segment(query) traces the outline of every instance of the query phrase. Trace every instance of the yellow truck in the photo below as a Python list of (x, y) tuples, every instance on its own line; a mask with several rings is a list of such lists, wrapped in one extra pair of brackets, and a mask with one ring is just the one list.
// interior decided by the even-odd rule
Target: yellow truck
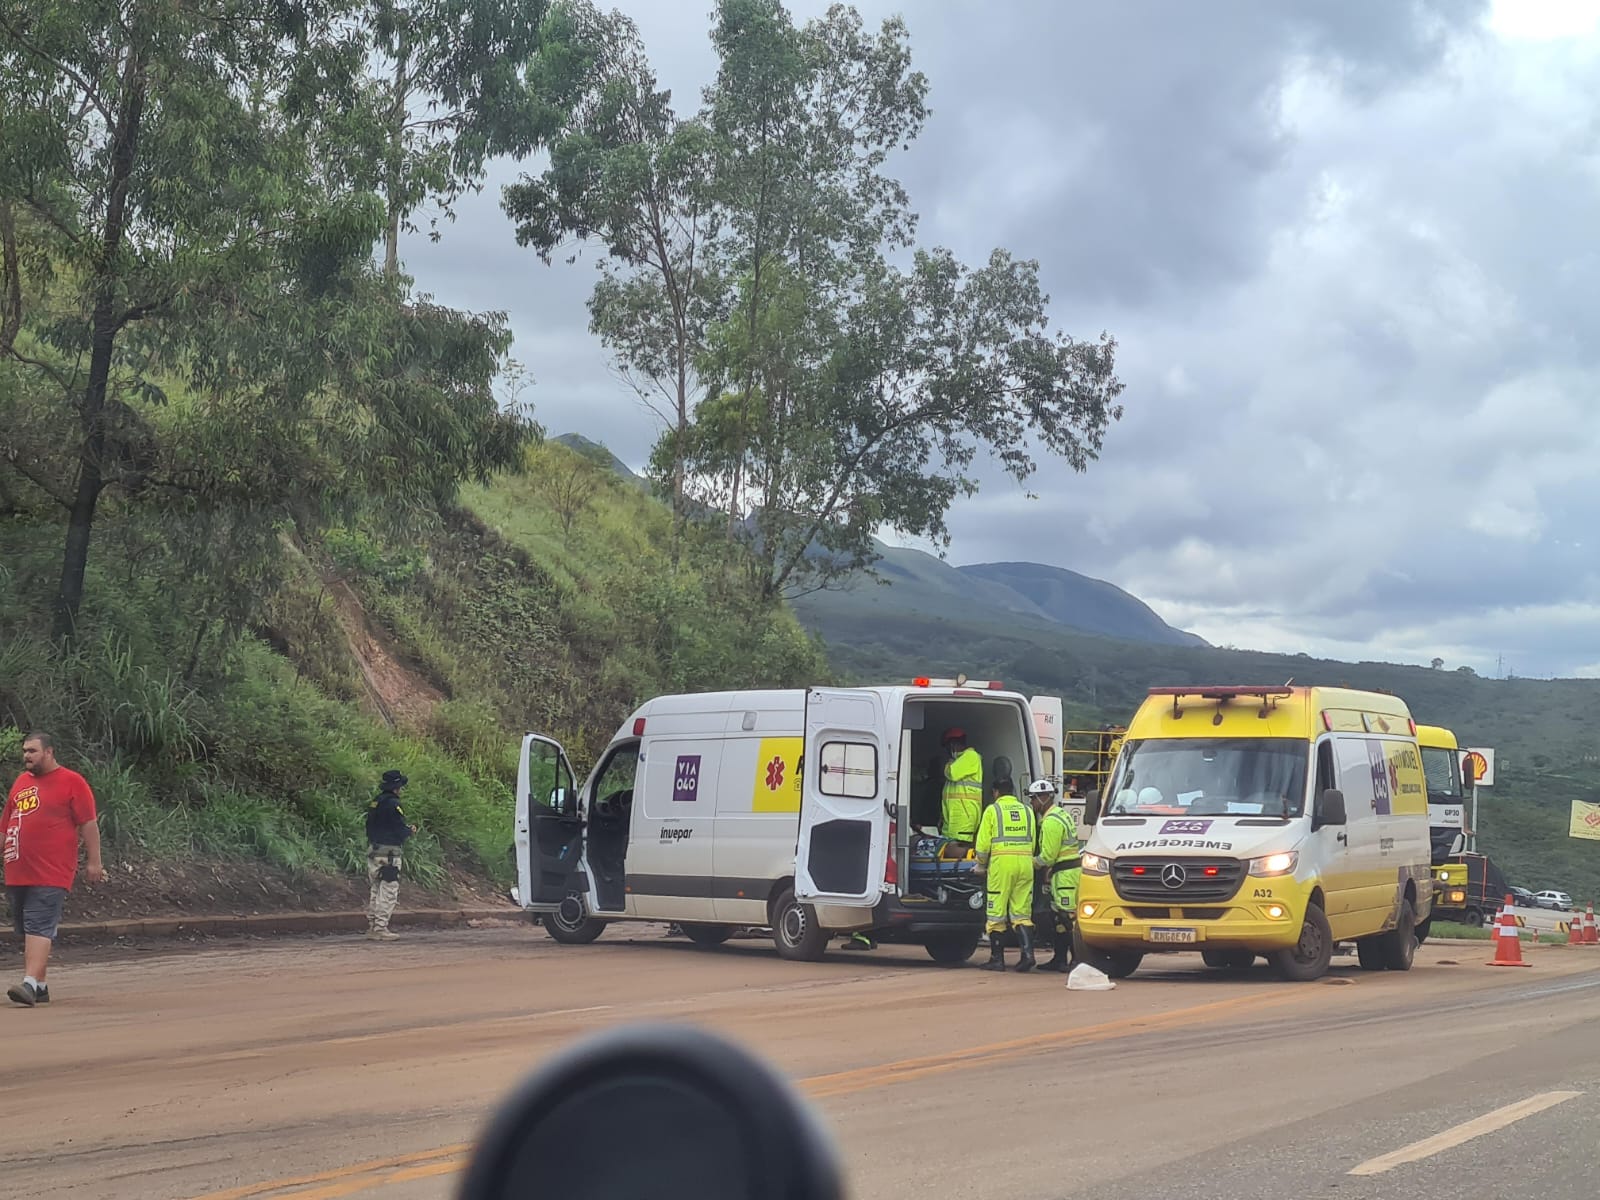
[(1336, 942), (1354, 941), (1362, 968), (1407, 971), (1431, 919), (1433, 899), (1427, 791), (1416, 727), (1404, 702), (1393, 695), (1339, 688), (1218, 686), (1153, 688), (1130, 723), (1105, 791), (1090, 798), (1075, 935), (1078, 952), (1119, 978), (1132, 973), (1149, 952), (1200, 951), (1208, 966), (1237, 970), (1263, 954), (1287, 980), (1314, 980), (1327, 971)]

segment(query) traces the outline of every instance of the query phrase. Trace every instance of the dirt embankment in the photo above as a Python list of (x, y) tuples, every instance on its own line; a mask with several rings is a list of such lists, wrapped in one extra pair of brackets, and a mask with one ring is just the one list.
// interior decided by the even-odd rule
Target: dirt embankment
[[(103, 883), (90, 886), (81, 871), (72, 895), (68, 898), (64, 920), (71, 923), (173, 916), (247, 916), (287, 912), (349, 912), (364, 909), (369, 888), (364, 878), (308, 872), (296, 875), (260, 861), (120, 862), (108, 855), (108, 877)], [(426, 890), (413, 880), (402, 880), (401, 905), (446, 909), (505, 906), (512, 911), (506, 894), (488, 881), (453, 872), (446, 889)]]
[[(350, 912), (365, 909), (369, 887), (364, 876), (290, 871), (259, 860), (120, 861), (114, 852), (107, 853), (108, 878), (91, 886), (81, 871), (64, 913), (68, 924), (174, 916), (251, 916), (292, 912)], [(424, 724), (444, 694), (403, 661), (386, 633), (369, 615), (356, 592), (338, 575), (318, 572), (331, 598), (351, 655), (366, 686), (368, 706), (391, 725), (414, 730)], [(485, 878), (452, 868), (443, 887), (431, 891), (410, 878), (402, 880), (402, 906), (439, 909), (471, 909), (503, 906), (514, 912), (504, 891)], [(300, 545), (287, 541), (290, 551), (303, 555)]]

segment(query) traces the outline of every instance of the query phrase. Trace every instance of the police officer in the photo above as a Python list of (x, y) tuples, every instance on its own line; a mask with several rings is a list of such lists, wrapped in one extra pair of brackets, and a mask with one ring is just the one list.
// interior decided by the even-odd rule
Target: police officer
[(1063, 798), (1056, 799), (1054, 784), (1041, 778), (1028, 787), (1029, 797), (1040, 816), (1038, 851), (1033, 861), (1034, 866), (1045, 873), (1044, 886), (1052, 919), (1052, 942), (1056, 953), (1040, 969), (1063, 972), (1067, 970), (1081, 869), (1081, 847), (1075, 822)]
[(986, 877), (987, 923), (991, 956), (981, 969), (1005, 971), (1002, 937), (1007, 926), (1015, 930), (1021, 949), (1018, 971), (1027, 972), (1035, 966), (1032, 932), (1033, 862), (1037, 832), (1037, 819), (1033, 809), (1016, 798), (1014, 781), (1008, 777), (994, 781), (994, 802), (982, 812), (975, 845), (978, 875)]
[(368, 939), (384, 941), (396, 940), (398, 935), (389, 930), (388, 925), (397, 902), (403, 845), (416, 831), (416, 826), (405, 822), (399, 794), (409, 780), (402, 772), (390, 769), (382, 775), (379, 794), (368, 804), (366, 815), (367, 857), (370, 891), (368, 909)]

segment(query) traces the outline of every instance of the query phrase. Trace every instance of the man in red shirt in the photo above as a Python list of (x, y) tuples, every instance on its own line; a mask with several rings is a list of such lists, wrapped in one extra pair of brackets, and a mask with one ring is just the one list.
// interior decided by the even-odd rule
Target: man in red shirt
[(25, 978), (6, 993), (14, 1003), (29, 1007), (49, 1001), (46, 971), (65, 899), (76, 878), (80, 838), (87, 852), (87, 878), (91, 884), (104, 880), (95, 799), (84, 777), (58, 764), (50, 735), (34, 732), (23, 741), (23, 772), (12, 786), (0, 817), (0, 860), (16, 933), (24, 940)]

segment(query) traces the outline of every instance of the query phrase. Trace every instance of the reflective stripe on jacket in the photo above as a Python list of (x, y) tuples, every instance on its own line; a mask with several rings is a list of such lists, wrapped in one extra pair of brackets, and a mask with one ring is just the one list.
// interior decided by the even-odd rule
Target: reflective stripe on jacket
[(971, 839), (978, 826), (983, 805), (982, 760), (977, 751), (969, 747), (946, 765), (942, 797), (941, 832), (944, 836), (964, 840)]
[(1042, 868), (1063, 868), (1075, 867), (1080, 864), (1081, 846), (1079, 842), (1075, 822), (1071, 814), (1064, 804), (1057, 802), (1045, 814), (1041, 821), (1038, 853), (1035, 859), (1035, 866)]
[(978, 831), (975, 849), (980, 859), (987, 859), (991, 854), (995, 857), (1033, 857), (1038, 829), (1036, 815), (1031, 807), (1014, 796), (1006, 795), (999, 798), (983, 812)]

